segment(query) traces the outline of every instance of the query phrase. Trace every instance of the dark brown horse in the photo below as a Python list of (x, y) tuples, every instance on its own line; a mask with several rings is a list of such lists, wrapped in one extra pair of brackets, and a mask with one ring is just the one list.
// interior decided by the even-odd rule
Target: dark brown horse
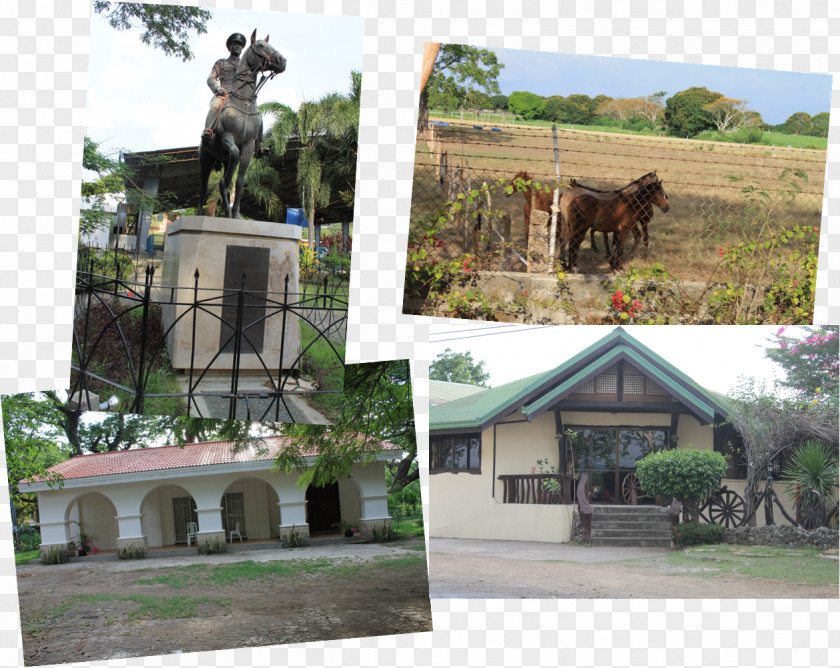
[[(639, 214), (637, 220), (637, 225), (632, 228), (632, 232), (634, 236), (634, 245), (630, 256), (631, 258), (639, 242), (640, 234), (644, 245), (644, 252), (646, 259), (648, 255), (649, 241), (648, 224), (653, 215), (653, 205), (649, 202)], [(570, 183), (571, 188), (577, 186), (596, 193), (614, 193), (619, 191), (617, 190), (605, 191), (581, 184), (575, 178), (571, 178)], [(608, 233), (604, 233), (605, 245), (606, 245), (605, 256), (608, 260), (610, 256), (610, 246)], [(613, 243), (615, 240), (615, 233), (613, 233)], [(593, 244), (593, 250), (597, 250)]]
[[(567, 268), (572, 271), (577, 263), (579, 248), (588, 230), (596, 230), (605, 233), (614, 232), (613, 243), (609, 253), (610, 267), (614, 270), (620, 269), (623, 263), (623, 249), (627, 235), (637, 227), (645, 217), (645, 226), (652, 215), (652, 204), (656, 205), (665, 213), (671, 208), (661, 181), (654, 171), (639, 178), (619, 190), (607, 192), (594, 191), (576, 184), (572, 185), (563, 192), (560, 204), (562, 219), (562, 241), (568, 244)], [(631, 257), (639, 242), (638, 231), (635, 231)]]
[[(531, 177), (527, 171), (522, 170), (513, 177), (514, 194), (518, 190), (523, 193), (525, 200), (524, 210), (525, 232), (527, 240), (533, 201), (537, 211), (542, 211), (550, 213), (553, 202), (553, 188), (545, 192), (545, 187), (537, 187), (533, 182)], [(594, 228), (591, 232), (591, 243), (593, 248), (597, 253), (597, 245), (595, 239), (595, 232)], [(559, 246), (561, 240), (561, 225), (558, 225), (556, 235)], [(609, 242), (605, 237), (606, 252), (609, 253)], [(508, 193), (508, 198), (513, 193)]]

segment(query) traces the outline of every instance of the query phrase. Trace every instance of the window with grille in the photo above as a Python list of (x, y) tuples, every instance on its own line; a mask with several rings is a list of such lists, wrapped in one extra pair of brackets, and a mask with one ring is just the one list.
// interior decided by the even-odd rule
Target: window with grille
[(242, 492), (236, 492), (232, 493), (224, 493), (222, 501), (222, 522), (224, 531), (227, 534), (236, 527), (237, 521), (239, 524), (239, 530), (243, 538), (246, 538), (246, 532), (244, 508), (244, 496)]
[(198, 523), (198, 519), (196, 509), (196, 504), (193, 498), (188, 496), (173, 498), (174, 525), (175, 531), (175, 543), (187, 543), (187, 522), (193, 522)]

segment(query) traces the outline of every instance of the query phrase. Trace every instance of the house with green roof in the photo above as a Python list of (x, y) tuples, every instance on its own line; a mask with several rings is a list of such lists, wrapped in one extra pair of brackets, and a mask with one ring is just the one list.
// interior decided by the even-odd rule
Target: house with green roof
[[(725, 399), (705, 389), (621, 327), (616, 329), (556, 368), (430, 408), (430, 536), (435, 537), (491, 538), (564, 542), (572, 539), (575, 480), (585, 471), (591, 483), (590, 504), (653, 505), (656, 500), (644, 496), (635, 475), (635, 463), (649, 453), (668, 448), (702, 448), (729, 453), (738, 439), (726, 422)], [(744, 465), (732, 456), (725, 484), (743, 493)]]

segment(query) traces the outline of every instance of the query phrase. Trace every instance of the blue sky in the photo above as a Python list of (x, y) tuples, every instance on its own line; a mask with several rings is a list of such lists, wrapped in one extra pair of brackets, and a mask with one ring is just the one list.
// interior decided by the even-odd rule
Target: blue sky
[(362, 70), (364, 19), (353, 17), (212, 9), (213, 18), (207, 24), (208, 34), (197, 36), (191, 31), (190, 46), (196, 57), (186, 63), (140, 42), (138, 29), (122, 32), (112, 29), (102, 15), (93, 14), (91, 20), (91, 53), (87, 99), (87, 135), (101, 144), (105, 152), (156, 150), (194, 146), (198, 144), (212, 94), (205, 81), (216, 60), (229, 55), (224, 42), (231, 33), (240, 32), (249, 37), (256, 27), (259, 39), (270, 36), (270, 42), (287, 60), (287, 70), (264, 85), (259, 102), (278, 101), (295, 108), (305, 99), (314, 101), (329, 92), (349, 92), (351, 69)]
[(678, 63), (598, 56), (587, 56), (506, 49), (492, 49), (505, 66), (498, 79), (502, 93), (508, 95), (515, 91), (528, 91), (542, 96), (580, 94), (594, 96), (604, 94), (613, 97), (639, 97), (662, 91), (671, 95), (694, 86), (705, 87), (729, 97), (749, 100), (749, 108), (759, 112), (766, 123), (779, 125), (798, 110), (813, 114), (830, 111), (831, 75)]

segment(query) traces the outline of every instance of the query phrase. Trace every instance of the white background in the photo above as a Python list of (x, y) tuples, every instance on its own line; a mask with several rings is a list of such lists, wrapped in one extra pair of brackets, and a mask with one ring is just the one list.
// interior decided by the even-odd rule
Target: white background
[[(840, 73), (840, 5), (834, 2), (616, 2), (426, 2), (222, 0), (198, 3), (213, 8), (346, 14), (364, 17), (363, 91), (348, 353), (348, 362), (413, 357), (421, 462), (425, 463), (428, 418), (427, 389), (427, 321), (401, 316), (401, 294), (407, 235), (421, 50), (425, 40), (465, 42), (477, 45), (827, 73)], [(573, 664), (659, 666), (840, 665), (840, 603), (836, 600), (719, 600), (681, 601), (677, 590), (673, 599), (653, 601), (567, 600), (553, 601), (433, 600), (434, 633), (108, 662), (115, 666), (411, 665), (422, 666)], [(89, 65), (89, 8), (87, 0), (5, 0), (0, 7), (0, 370), (0, 392), (9, 393), (68, 386), (75, 249)], [(835, 76), (816, 309), (817, 323), (840, 323), (840, 172), (838, 168), (838, 82)], [(0, 506), (0, 667), (20, 665), (22, 658), (8, 506)], [(312, 49), (330, 49), (313, 38)]]

